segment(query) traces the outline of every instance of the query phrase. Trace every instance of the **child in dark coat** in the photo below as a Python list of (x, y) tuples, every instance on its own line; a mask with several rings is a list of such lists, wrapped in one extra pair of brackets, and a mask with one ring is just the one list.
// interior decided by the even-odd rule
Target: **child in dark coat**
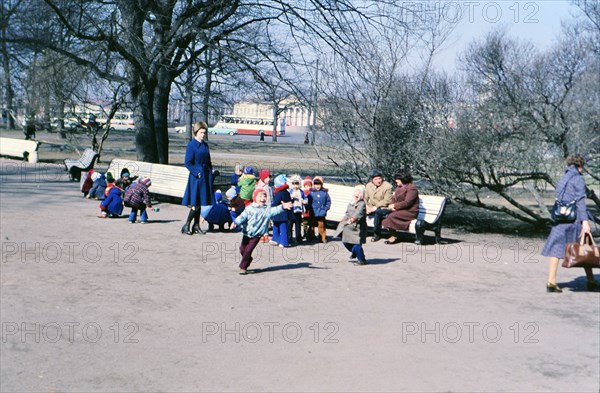
[(90, 199), (101, 200), (105, 200), (105, 191), (107, 184), (104, 174), (99, 173), (95, 171), (91, 176), (93, 184), (86, 198)]
[(315, 176), (313, 182), (314, 187), (310, 194), (312, 205), (312, 209), (314, 213), (314, 218), (316, 222), (319, 234), (318, 239), (319, 242), (326, 243), (326, 215), (331, 206), (331, 200), (327, 189), (323, 187), (323, 180), (320, 176)]
[[(272, 244), (276, 244), (280, 247), (289, 247), (289, 240), (288, 236), (289, 224), (293, 216), (291, 212), (287, 211), (284, 211), (272, 217), (273, 227), (273, 235), (271, 240)], [(281, 174), (274, 179), (275, 186), (272, 206), (278, 206), (284, 203), (292, 202), (292, 199), (288, 190), (289, 188), (286, 177), (285, 175)]]
[(205, 219), (208, 223), (209, 227), (209, 232), (214, 232), (214, 226), (218, 225), (220, 231), (223, 231), (226, 223), (230, 225), (233, 221), (229, 209), (227, 205), (223, 200), (221, 191), (217, 190), (215, 193), (215, 204), (211, 206), (211, 207), (207, 214)]
[(152, 183), (150, 178), (145, 178), (130, 186), (123, 199), (125, 206), (131, 207), (132, 210), (129, 216), (129, 222), (133, 224), (136, 222), (138, 210), (140, 211), (140, 222), (143, 224), (148, 222), (147, 209), (151, 209), (152, 207), (150, 198), (148, 188)]
[(123, 201), (122, 197), (123, 189), (123, 185), (121, 179), (119, 179), (114, 182), (114, 186), (110, 190), (107, 197), (100, 205), (101, 212), (96, 216), (100, 218), (105, 218), (110, 217), (112, 218), (121, 216), (123, 209)]

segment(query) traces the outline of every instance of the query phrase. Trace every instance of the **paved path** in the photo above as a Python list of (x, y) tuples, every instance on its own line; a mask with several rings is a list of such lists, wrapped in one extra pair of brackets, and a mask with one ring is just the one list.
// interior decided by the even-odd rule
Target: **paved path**
[(543, 241), (499, 236), (480, 236), (444, 230), (444, 245), (417, 247), (408, 241), (394, 246), (367, 243), (369, 266), (353, 266), (337, 240), (324, 245), (307, 245), (283, 250), (261, 244), (253, 266), (258, 272), (244, 277), (237, 274), (239, 234), (217, 233), (191, 237), (178, 234), (187, 210), (182, 206), (161, 204), (159, 213), (150, 213), (151, 223), (130, 225), (126, 219), (96, 219), (98, 201), (83, 200), (76, 184), (69, 182), (59, 166), (25, 164), (0, 158), (0, 215), (2, 254), (0, 285), (2, 336), (0, 356), (0, 391), (22, 392), (227, 391), (488, 391), (599, 392), (599, 294), (585, 292), (583, 271), (561, 269), (558, 281), (567, 288), (564, 294), (545, 294), (546, 261), (538, 255)]

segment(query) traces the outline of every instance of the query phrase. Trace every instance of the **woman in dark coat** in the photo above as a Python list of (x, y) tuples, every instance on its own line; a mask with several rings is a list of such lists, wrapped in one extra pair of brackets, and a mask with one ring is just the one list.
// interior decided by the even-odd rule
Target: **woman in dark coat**
[[(562, 177), (558, 182), (556, 186), (556, 198), (564, 202), (576, 200), (577, 217), (575, 222), (569, 223), (554, 224), (547, 240), (541, 253), (542, 256), (550, 257), (548, 279), (546, 288), (548, 292), (555, 292), (559, 293), (563, 291), (556, 283), (557, 270), (560, 259), (564, 258), (566, 244), (578, 241), (579, 237), (591, 232), (585, 200), (586, 196), (585, 181), (582, 174), (585, 161), (580, 155), (569, 155), (566, 160), (567, 169)], [(594, 279), (593, 273), (591, 268), (585, 268), (585, 272), (587, 277), (587, 288), (590, 292), (600, 290), (600, 286)]]
[[(206, 234), (199, 226), (200, 220), (201, 206), (213, 205), (213, 192), (212, 187), (213, 181), (212, 164), (208, 145), (204, 140), (208, 128), (206, 123), (202, 122), (196, 122), (193, 127), (194, 138), (188, 143), (185, 156), (185, 166), (190, 172), (185, 192), (183, 197), (182, 204), (191, 207), (186, 222), (182, 228), (181, 233), (190, 235), (195, 234)], [(192, 218), (194, 221), (192, 228), (190, 229)]]
[(391, 212), (388, 215), (382, 222), (382, 227), (387, 228), (391, 235), (389, 239), (384, 242), (386, 244), (395, 244), (398, 240), (396, 230), (407, 231), (411, 221), (417, 218), (419, 209), (419, 198), (418, 191), (412, 182), (412, 177), (410, 173), (406, 171), (401, 171), (395, 175), (395, 179), (397, 187), (388, 208)]

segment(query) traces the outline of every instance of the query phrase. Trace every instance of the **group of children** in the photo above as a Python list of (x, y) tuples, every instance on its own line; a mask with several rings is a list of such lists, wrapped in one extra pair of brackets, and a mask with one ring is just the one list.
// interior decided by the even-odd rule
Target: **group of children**
[[(225, 198), (220, 190), (215, 191), (215, 203), (207, 209), (202, 209), (204, 220), (209, 224), (209, 231), (213, 231), (216, 224), (223, 231), (228, 224), (230, 230), (241, 230), (243, 234), (240, 250), (242, 257), (240, 265), (240, 274), (246, 274), (248, 267), (252, 261), (252, 252), (259, 242), (266, 237), (271, 225), (273, 233), (269, 243), (282, 247), (288, 247), (294, 241), (299, 244), (304, 240), (326, 243), (326, 215), (331, 206), (331, 199), (327, 190), (323, 185), (323, 178), (319, 176), (302, 178), (298, 175), (288, 176), (281, 174), (273, 178), (274, 188), (270, 185), (273, 175), (267, 170), (260, 171), (257, 178), (254, 174), (254, 169), (250, 166), (243, 167), (237, 166), (233, 176), (231, 187), (225, 192)], [(137, 176), (132, 177), (125, 167), (121, 172), (121, 177), (115, 180), (110, 172), (103, 174), (90, 170), (82, 186), (82, 191), (86, 198), (101, 200), (99, 218), (120, 217), (124, 206), (132, 208), (128, 221), (134, 224), (140, 211), (140, 223), (148, 223), (147, 209), (152, 209), (148, 188), (152, 185), (151, 178), (144, 178), (137, 181)], [(342, 240), (354, 258), (358, 258), (358, 264), (365, 264), (365, 259), (362, 245), (366, 233), (365, 208), (362, 199), (364, 189), (356, 189), (354, 201), (349, 205), (346, 215), (338, 228), (338, 234), (342, 234)]]
[(96, 217), (103, 218), (112, 218), (121, 217), (124, 206), (132, 208), (128, 219), (130, 223), (135, 223), (140, 212), (140, 223), (148, 223), (148, 218), (147, 209), (151, 209), (152, 206), (148, 189), (152, 183), (151, 178), (145, 178), (138, 180), (138, 176), (130, 176), (128, 168), (123, 168), (120, 178), (115, 179), (111, 172), (107, 172), (103, 174), (91, 169), (83, 180), (81, 188), (84, 197), (89, 199), (100, 200), (100, 212)]

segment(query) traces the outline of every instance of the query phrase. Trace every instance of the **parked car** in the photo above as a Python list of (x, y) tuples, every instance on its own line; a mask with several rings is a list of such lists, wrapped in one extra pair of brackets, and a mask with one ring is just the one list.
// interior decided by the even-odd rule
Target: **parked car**
[(238, 130), (233, 128), (231, 128), (224, 126), (219, 126), (215, 127), (210, 127), (208, 128), (208, 132), (209, 134), (218, 135), (216, 134), (223, 135), (234, 135), (238, 134)]

